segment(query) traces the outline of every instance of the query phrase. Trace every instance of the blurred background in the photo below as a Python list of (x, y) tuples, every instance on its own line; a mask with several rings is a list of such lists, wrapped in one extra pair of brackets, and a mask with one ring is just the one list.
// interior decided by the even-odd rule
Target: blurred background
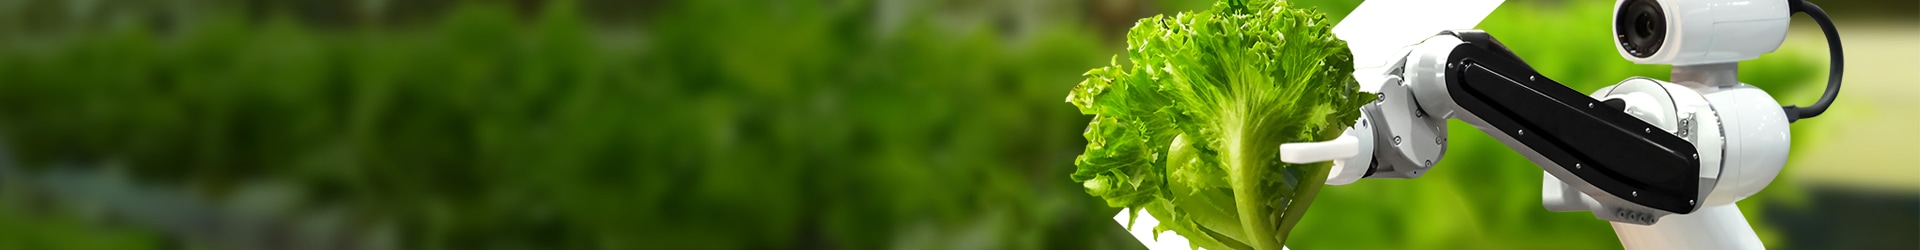
[[(1116, 212), (1067, 179), (1087, 120), (1062, 100), (1083, 72), (1122, 53), (1124, 32), (1137, 18), (1205, 8), (1208, 0), (823, 0), (811, 1), (453, 0), (0, 0), (0, 249), (1140, 249), (1112, 218)], [(1920, 140), (1920, 85), (1907, 77), (1920, 66), (1920, 4), (1910, 0), (1817, 0), (1836, 17), (1849, 54), (1846, 85), (1832, 112), (1795, 124), (1791, 162), (1767, 190), (1739, 204), (1769, 247), (1782, 249), (1920, 249), (1920, 150), (1909, 143)], [(1620, 249), (1608, 224), (1585, 213), (1551, 213), (1540, 207), (1540, 169), (1478, 132), (1454, 123), (1450, 151), (1440, 170), (1416, 180), (1378, 180), (1327, 188), (1293, 234), (1294, 249)], [(1510, 0), (1481, 25), (1545, 74), (1583, 91), (1635, 76), (1667, 78), (1668, 66), (1629, 64), (1612, 50), (1608, 29), (1612, 0)], [(1741, 78), (1789, 104), (1811, 104), (1826, 77), (1826, 46), (1809, 18), (1800, 15), (1782, 50), (1742, 64)], [(1338, 19), (1358, 5), (1358, 0), (1302, 0)]]

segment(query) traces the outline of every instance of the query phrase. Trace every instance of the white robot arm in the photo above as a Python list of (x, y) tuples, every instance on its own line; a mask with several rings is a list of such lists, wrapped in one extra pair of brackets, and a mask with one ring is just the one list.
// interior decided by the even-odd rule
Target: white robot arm
[[(1447, 119), (1460, 119), (1519, 153), (1543, 169), (1542, 204), (1550, 211), (1589, 211), (1597, 218), (1610, 221), (1627, 249), (1756, 249), (1764, 247), (1734, 203), (1762, 190), (1779, 174), (1789, 152), (1789, 123), (1821, 114), (1836, 98), (1842, 71), (1840, 42), (1831, 22), (1819, 8), (1802, 0), (1616, 0), (1613, 30), (1619, 55), (1634, 63), (1675, 65), (1669, 82), (1637, 76), (1584, 95), (1537, 72), (1488, 33), (1457, 28), (1473, 27), (1502, 0), (1425, 1), (1421, 0), (1369, 0), (1335, 28), (1335, 34), (1348, 41), (1355, 54), (1356, 76), (1363, 90), (1379, 94), (1377, 102), (1362, 107), (1362, 117), (1339, 140), (1282, 144), (1280, 160), (1293, 163), (1334, 161), (1327, 185), (1349, 185), (1366, 178), (1416, 178), (1430, 171), (1447, 151)], [(1767, 92), (1737, 81), (1737, 62), (1775, 51), (1784, 39), (1789, 14), (1806, 12), (1825, 30), (1832, 60), (1827, 91), (1816, 104), (1807, 107), (1781, 106)], [(1175, 234), (1154, 236), (1149, 230), (1134, 233), (1153, 249), (1187, 249)], [(1126, 211), (1115, 218), (1125, 224)]]
[[(1638, 64), (1675, 64), (1672, 82), (1635, 76), (1586, 96), (1539, 74), (1487, 33), (1475, 30), (1452, 30), (1433, 35), (1401, 52), (1405, 54), (1381, 70), (1363, 71), (1355, 76), (1380, 94), (1378, 102), (1362, 107), (1363, 116), (1342, 140), (1282, 145), (1282, 160), (1292, 162), (1336, 161), (1328, 185), (1347, 185), (1363, 178), (1417, 178), (1432, 168), (1446, 152), (1446, 119), (1459, 119), (1520, 153), (1543, 169), (1543, 205), (1551, 211), (1591, 211), (1597, 218), (1612, 221), (1622, 244), (1631, 249), (1751, 249), (1763, 247), (1734, 203), (1764, 189), (1784, 166), (1790, 141), (1789, 122), (1819, 114), (1833, 99), (1839, 82), (1839, 43), (1829, 20), (1812, 4), (1797, 0), (1622, 0), (1617, 2), (1614, 29), (1619, 54)], [(1768, 93), (1735, 80), (1737, 63), (1777, 49), (1784, 37), (1790, 13), (1805, 12), (1821, 21), (1836, 59), (1827, 94), (1811, 108), (1781, 107)], [(1353, 148), (1354, 155), (1325, 148)]]
[(1417, 178), (1431, 169), (1445, 155), (1447, 119), (1458, 119), (1495, 138), (1544, 169), (1543, 204), (1551, 211), (1590, 211), (1598, 218), (1614, 222), (1623, 241), (1630, 244), (1643, 238), (1682, 236), (1678, 241), (1660, 244), (1680, 248), (1741, 249), (1759, 246), (1757, 239), (1732, 203), (1766, 186), (1784, 163), (1788, 137), (1784, 112), (1765, 92), (1734, 82), (1729, 85), (1699, 88), (1644, 78), (1632, 78), (1587, 96), (1535, 72), (1485, 32), (1462, 30), (1439, 34), (1416, 46), (1381, 85), (1381, 101), (1363, 108), (1363, 117), (1350, 132), (1355, 138), (1371, 136), (1372, 150), (1338, 162), (1328, 184), (1343, 185), (1361, 178)]

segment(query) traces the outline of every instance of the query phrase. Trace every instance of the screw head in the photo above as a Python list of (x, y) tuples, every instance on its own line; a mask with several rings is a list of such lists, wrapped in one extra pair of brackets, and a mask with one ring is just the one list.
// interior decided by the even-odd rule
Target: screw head
[(1645, 133), (1649, 133), (1651, 132), (1651, 128), (1644, 128), (1643, 131)]
[(1588, 103), (1587, 106), (1588, 108), (1592, 108), (1596, 106), (1595, 105), (1594, 103)]
[(1583, 164), (1579, 163), (1575, 163), (1577, 164), (1574, 164), (1574, 168), (1579, 169), (1583, 168)]
[(1696, 201), (1691, 199), (1689, 200), (1688, 201), (1689, 205), (1695, 205)]
[(1396, 145), (1400, 144), (1401, 142), (1402, 141), (1400, 136), (1394, 136), (1392, 139), (1392, 143)]
[(1633, 191), (1633, 197), (1640, 197), (1640, 191)]
[(1536, 80), (1536, 76), (1534, 76), (1530, 75), (1528, 78), (1529, 81), (1534, 81)]
[(1523, 130), (1517, 130), (1517, 134), (1522, 135), (1526, 134), (1525, 133), (1525, 131)]

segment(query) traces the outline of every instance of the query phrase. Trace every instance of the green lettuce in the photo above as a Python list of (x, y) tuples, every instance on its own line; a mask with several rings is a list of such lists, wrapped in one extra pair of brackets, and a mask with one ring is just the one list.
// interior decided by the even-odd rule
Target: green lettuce
[(1161, 221), (1155, 232), (1173, 231), (1192, 241), (1192, 247), (1215, 249), (1280, 249), (1290, 228), (1299, 220), (1326, 177), (1330, 163), (1290, 164), (1277, 160), (1278, 147), (1283, 143), (1331, 140), (1358, 119), (1358, 108), (1375, 97), (1359, 91), (1352, 74), (1352, 56), (1345, 41), (1335, 38), (1324, 15), (1312, 9), (1295, 9), (1280, 1), (1230, 0), (1217, 2), (1209, 10), (1141, 19), (1127, 34), (1129, 67), (1120, 65), (1117, 56), (1109, 66), (1091, 69), (1066, 98), (1084, 114), (1095, 115), (1084, 133), (1088, 143), (1083, 154), (1074, 160), (1078, 170), (1070, 176), (1110, 206), (1131, 208), (1134, 213), (1144, 210)]

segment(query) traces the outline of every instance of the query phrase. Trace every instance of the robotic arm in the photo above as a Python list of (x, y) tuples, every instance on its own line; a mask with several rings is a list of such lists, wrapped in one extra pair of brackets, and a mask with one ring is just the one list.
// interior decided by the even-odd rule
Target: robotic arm
[[(1377, 93), (1380, 98), (1361, 108), (1362, 116), (1341, 138), (1324, 142), (1287, 143), (1280, 147), (1281, 161), (1296, 163), (1334, 161), (1327, 185), (1349, 185), (1366, 178), (1416, 178), (1431, 170), (1447, 151), (1447, 119), (1461, 120), (1524, 156), (1543, 170), (1542, 203), (1550, 211), (1587, 211), (1610, 223), (1627, 249), (1756, 249), (1764, 247), (1734, 203), (1761, 191), (1778, 175), (1788, 155), (1791, 122), (1821, 114), (1837, 96), (1842, 64), (1839, 38), (1826, 14), (1806, 0), (1616, 0), (1613, 29), (1616, 49), (1624, 59), (1641, 64), (1674, 64), (1669, 81), (1636, 76), (1586, 95), (1540, 74), (1487, 32), (1457, 29), (1474, 26), (1502, 0), (1368, 0), (1333, 30), (1354, 49), (1356, 74), (1363, 91)], [(1825, 31), (1832, 61), (1827, 91), (1814, 106), (1783, 106), (1764, 91), (1737, 81), (1737, 62), (1775, 51), (1784, 39), (1790, 14), (1807, 12)], [(1150, 230), (1132, 232), (1153, 249), (1186, 249), (1178, 235), (1155, 235)], [(1130, 217), (1123, 211), (1115, 220), (1126, 224)]]
[[(1339, 141), (1289, 144), (1282, 147), (1282, 159), (1291, 162), (1336, 161), (1328, 185), (1347, 185), (1363, 178), (1417, 178), (1431, 169), (1446, 152), (1446, 119), (1459, 119), (1518, 152), (1543, 169), (1543, 206), (1552, 211), (1590, 211), (1599, 219), (1611, 221), (1626, 248), (1729, 249), (1763, 248), (1734, 203), (1762, 190), (1779, 173), (1789, 151), (1789, 122), (1819, 114), (1832, 100), (1839, 83), (1839, 43), (1831, 24), (1816, 6), (1799, 0), (1622, 0), (1617, 2), (1614, 30), (1618, 52), (1635, 63), (1675, 65), (1671, 82), (1635, 76), (1586, 96), (1538, 73), (1491, 35), (1477, 30), (1452, 30), (1433, 35), (1402, 51), (1396, 60), (1379, 70), (1363, 70), (1356, 76), (1382, 97), (1362, 109), (1362, 118)], [(1819, 103), (1808, 108), (1781, 107), (1768, 93), (1735, 80), (1738, 62), (1774, 51), (1783, 41), (1789, 14), (1806, 11), (1826, 28), (1836, 61), (1828, 91)], [(1353, 155), (1344, 153), (1320, 148), (1353, 148)]]
[(1344, 185), (1360, 178), (1416, 178), (1432, 168), (1446, 150), (1446, 119), (1459, 119), (1488, 134), (1541, 166), (1547, 173), (1593, 199), (1591, 209), (1602, 219), (1651, 225), (1663, 214), (1688, 213), (1700, 208), (1708, 190), (1699, 188), (1715, 186), (1719, 169), (1711, 154), (1703, 165), (1700, 151), (1717, 152), (1719, 143), (1699, 139), (1701, 127), (1719, 125), (1699, 122), (1701, 116), (1716, 115), (1701, 98), (1674, 100), (1670, 92), (1686, 90), (1682, 87), (1663, 88), (1655, 84), (1644, 92), (1620, 93), (1589, 97), (1539, 74), (1487, 33), (1468, 30), (1443, 32), (1414, 47), (1384, 78), (1378, 102), (1363, 107), (1363, 118), (1351, 131), (1356, 136), (1371, 134), (1372, 154), (1340, 162), (1329, 184)]

